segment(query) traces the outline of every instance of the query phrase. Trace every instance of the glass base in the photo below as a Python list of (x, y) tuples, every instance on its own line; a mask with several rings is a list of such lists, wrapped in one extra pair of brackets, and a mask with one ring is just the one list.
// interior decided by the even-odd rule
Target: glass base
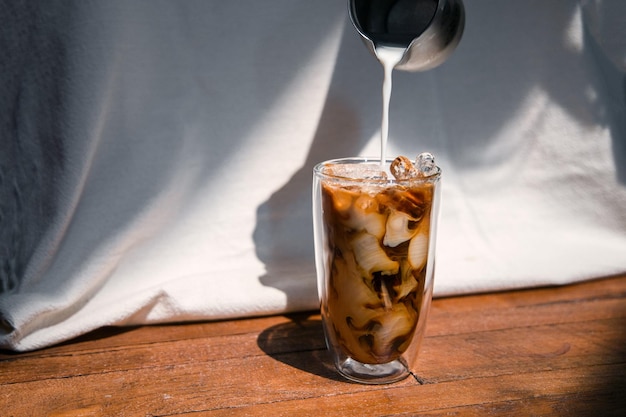
[(383, 364), (367, 364), (359, 362), (351, 358), (348, 358), (337, 363), (336, 367), (341, 375), (350, 380), (361, 383), (370, 384), (387, 384), (397, 382), (406, 378), (411, 374), (405, 363), (399, 359)]

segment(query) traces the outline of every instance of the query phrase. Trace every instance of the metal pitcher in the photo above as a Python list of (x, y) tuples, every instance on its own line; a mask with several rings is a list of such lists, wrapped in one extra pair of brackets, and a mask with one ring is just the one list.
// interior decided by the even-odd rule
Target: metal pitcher
[(385, 46), (405, 48), (404, 55), (394, 69), (409, 71), (424, 71), (435, 67), (443, 63), (458, 45), (464, 28), (465, 18), (464, 6), (461, 0), (348, 0), (349, 14), (351, 21), (369, 50), (375, 55), (376, 48)]

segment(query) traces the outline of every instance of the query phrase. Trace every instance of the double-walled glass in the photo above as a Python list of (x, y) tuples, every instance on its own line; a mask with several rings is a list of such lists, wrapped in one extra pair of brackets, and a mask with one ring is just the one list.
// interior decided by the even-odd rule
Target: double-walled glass
[(374, 384), (390, 383), (406, 378), (412, 371), (423, 335), (432, 296), (435, 255), (435, 244), (439, 202), (440, 168), (436, 168), (431, 175), (407, 180), (399, 180), (379, 175), (380, 161), (363, 158), (329, 160), (314, 167), (313, 198), (314, 231), (317, 277), (322, 319), (327, 345), (339, 373), (353, 381)]

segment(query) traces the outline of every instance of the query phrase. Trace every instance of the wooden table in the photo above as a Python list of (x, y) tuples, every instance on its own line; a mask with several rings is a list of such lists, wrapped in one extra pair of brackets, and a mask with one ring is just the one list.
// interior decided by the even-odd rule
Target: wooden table
[(626, 370), (626, 276), (561, 287), (435, 299), (416, 370), (417, 376), (392, 385), (373, 386), (351, 383), (338, 376), (329, 362), (318, 313), (187, 324), (102, 329), (69, 343), (29, 353), (0, 353), (0, 416), (168, 416), (175, 415), (194, 416), (249, 415), (272, 416), (407, 416), (412, 415), (447, 416), (625, 416)]

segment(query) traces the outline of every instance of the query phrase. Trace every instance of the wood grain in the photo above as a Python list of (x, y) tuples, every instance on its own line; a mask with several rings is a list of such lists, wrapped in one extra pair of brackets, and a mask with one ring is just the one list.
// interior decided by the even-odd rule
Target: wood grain
[(318, 312), (227, 321), (123, 328), (105, 328), (65, 344), (22, 354), (0, 352), (0, 416), (215, 416), (228, 415), (295, 416), (299, 415), (342, 416), (493, 416), (624, 416), (626, 412), (623, 396), (626, 386), (626, 277), (616, 277), (567, 286), (438, 299), (434, 302), (416, 370), (416, 377), (386, 386), (366, 386), (345, 381), (334, 371), (325, 348)]

